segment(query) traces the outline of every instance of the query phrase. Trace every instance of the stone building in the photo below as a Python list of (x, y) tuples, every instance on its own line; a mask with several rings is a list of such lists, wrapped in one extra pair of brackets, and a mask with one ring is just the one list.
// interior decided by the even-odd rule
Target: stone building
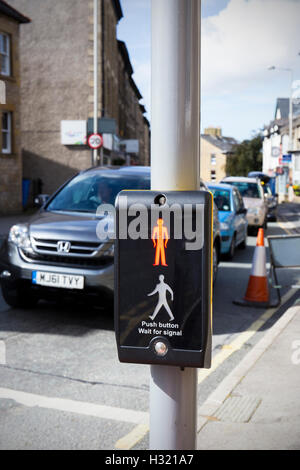
[(274, 118), (269, 124), (264, 126), (263, 137), (263, 172), (272, 177), (276, 177), (276, 191), (279, 195), (279, 201), (284, 200), (287, 194), (289, 184), (300, 185), (300, 103), (293, 103), (293, 112), (291, 124), (292, 138), (290, 143), (289, 132), (289, 98), (278, 98), (276, 102)]
[(125, 42), (118, 40), (119, 54), (119, 134), (122, 139), (139, 140), (139, 152), (140, 158), (133, 157), (133, 162), (139, 163), (143, 165), (150, 165), (150, 144), (149, 123), (144, 115), (146, 111), (143, 105), (138, 102), (142, 97), (132, 78), (133, 71), (126, 46)]
[(9, 5), (4, 1), (0, 1), (0, 79), (5, 88), (5, 96), (0, 105), (0, 120), (1, 124), (0, 143), (0, 213), (10, 213), (19, 211), (22, 206), (22, 171), (20, 133), (20, 69), (19, 46), (19, 37), (20, 25), (31, 21)]
[[(32, 21), (29, 28), (21, 33), (22, 73), (21, 95), (23, 176), (31, 179), (33, 192), (52, 193), (67, 179), (80, 170), (88, 168), (92, 165), (92, 151), (87, 145), (88, 122), (93, 118), (94, 95), (93, 0), (10, 0), (13, 6), (22, 10)], [(116, 158), (125, 158), (125, 154), (120, 146), (123, 140), (134, 139), (139, 140), (139, 150), (135, 160), (140, 163), (147, 162), (146, 139), (145, 135), (149, 134), (149, 125), (145, 121), (143, 113), (139, 111), (138, 116), (130, 113), (126, 115), (127, 122), (125, 127), (123, 114), (127, 101), (132, 100), (131, 107), (139, 110), (141, 96), (128, 70), (121, 81), (120, 65), (124, 59), (116, 34), (117, 25), (123, 15), (119, 0), (98, 0), (98, 117), (114, 119), (116, 124), (114, 135), (108, 135), (104, 142), (104, 161), (112, 162)]]
[(222, 132), (220, 128), (207, 128), (201, 136), (200, 145), (201, 149), (200, 172), (200, 177), (207, 182), (218, 182), (226, 176), (226, 162), (228, 157), (231, 153), (233, 145), (237, 144), (237, 142), (234, 138), (222, 136)]

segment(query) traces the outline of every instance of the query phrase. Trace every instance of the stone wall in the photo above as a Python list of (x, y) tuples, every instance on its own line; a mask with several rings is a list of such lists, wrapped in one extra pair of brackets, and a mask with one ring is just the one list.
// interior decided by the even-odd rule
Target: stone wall
[(42, 180), (42, 192), (52, 193), (70, 177), (79, 171), (91, 166), (91, 152), (87, 147), (67, 146), (61, 145), (61, 120), (86, 120), (88, 115), (89, 79), (88, 71), (89, 63), (89, 25), (90, 17), (86, 2), (79, 0), (53, 0), (49, 1), (33, 0), (11, 0), (11, 5), (21, 11), (33, 21), (22, 29), (20, 37), (22, 87), (21, 92), (22, 143), (23, 167), (23, 176), (34, 181), (38, 179)]
[[(68, 179), (79, 171), (89, 168), (92, 164), (92, 151), (86, 146), (66, 146), (61, 144), (60, 124), (62, 120), (86, 120), (93, 115), (93, 88), (94, 84), (93, 43), (93, 0), (10, 0), (11, 5), (30, 18), (32, 22), (22, 29), (20, 39), (21, 63), (21, 104), (23, 176), (35, 182), (40, 179), (42, 186), (42, 192), (50, 194)], [(117, 123), (117, 134), (120, 130), (120, 113), (119, 54), (116, 33), (116, 26), (119, 18), (112, 0), (98, 0), (99, 17), (98, 22), (98, 98), (98, 115), (115, 119)], [(138, 138), (144, 139), (143, 114), (139, 107), (139, 99), (132, 84), (132, 78), (127, 77), (121, 99), (126, 112), (124, 135), (119, 134), (123, 139)], [(143, 152), (145, 145), (142, 141), (141, 147)]]
[[(208, 182), (212, 181), (211, 172), (214, 171), (216, 176), (215, 182), (219, 182), (223, 178), (226, 176), (226, 155), (217, 147), (212, 144), (201, 137), (201, 148), (200, 171), (200, 176), (204, 181)], [(213, 153), (216, 157), (215, 164), (211, 164), (211, 157)]]
[[(6, 90), (6, 104), (0, 104), (0, 121), (2, 124), (2, 112), (7, 111), (12, 113), (12, 144), (11, 153), (8, 154), (2, 153), (2, 134), (0, 131), (0, 213), (3, 214), (18, 212), (22, 209), (22, 170), (20, 146), (20, 77), (19, 50), (19, 23), (10, 18), (0, 14), (0, 32), (10, 34), (11, 56), (11, 76), (7, 77), (0, 75), (0, 79), (5, 82)], [(29, 26), (25, 24), (23, 27)]]

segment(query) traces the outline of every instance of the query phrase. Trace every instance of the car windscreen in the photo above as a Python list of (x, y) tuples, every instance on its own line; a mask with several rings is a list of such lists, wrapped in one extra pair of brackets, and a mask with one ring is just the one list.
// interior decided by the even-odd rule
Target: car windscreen
[(102, 204), (110, 204), (114, 205), (116, 197), (121, 190), (150, 189), (150, 176), (140, 175), (122, 175), (111, 172), (109, 174), (92, 172), (92, 174), (84, 173), (77, 176), (68, 183), (62, 189), (50, 202), (46, 207), (46, 210), (53, 211), (64, 211), (81, 212), (96, 213), (98, 207)]
[(264, 193), (265, 194), (270, 195), (271, 197), (272, 193), (270, 186), (266, 184), (262, 185)]
[(214, 198), (214, 202), (215, 202), (218, 209), (218, 210), (223, 211), (227, 211), (227, 212), (232, 210), (231, 205), (230, 191), (228, 190), (223, 190), (219, 189), (209, 188), (209, 189), (213, 194)]
[(226, 181), (226, 184), (230, 184), (236, 186), (240, 192), (242, 196), (242, 197), (251, 198), (261, 198), (261, 194), (257, 183), (245, 182), (232, 182)]

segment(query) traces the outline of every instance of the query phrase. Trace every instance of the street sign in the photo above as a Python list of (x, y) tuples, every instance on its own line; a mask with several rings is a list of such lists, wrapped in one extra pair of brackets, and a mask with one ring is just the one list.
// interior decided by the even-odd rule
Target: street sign
[(280, 153), (280, 147), (278, 147), (274, 146), (273, 148), (272, 146), (271, 153), (272, 157), (279, 157)]
[(86, 145), (87, 141), (87, 137), (86, 120), (61, 120), (61, 145)]
[(117, 197), (116, 208), (115, 281), (115, 327), (119, 358), (121, 362), (174, 365), (185, 367), (210, 367), (211, 357), (211, 302), (212, 280), (212, 198), (211, 193), (203, 191), (172, 191), (161, 194), (154, 191), (122, 191)]
[(88, 143), (89, 147), (93, 149), (97, 149), (101, 147), (103, 144), (103, 139), (101, 135), (99, 134), (91, 134), (88, 138)]
[[(106, 118), (102, 117), (104, 118), (98, 118), (97, 123), (97, 132), (100, 134), (116, 134), (116, 119)], [(94, 131), (94, 118), (88, 118), (87, 125), (87, 133), (91, 135)]]
[(292, 155), (290, 154), (284, 154), (286, 155), (282, 155), (282, 162), (285, 163), (290, 163), (292, 160)]

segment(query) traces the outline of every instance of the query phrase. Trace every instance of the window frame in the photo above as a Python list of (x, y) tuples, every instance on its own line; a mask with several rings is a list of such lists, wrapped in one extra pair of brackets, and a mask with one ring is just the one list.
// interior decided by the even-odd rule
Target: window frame
[[(3, 63), (1, 59), (0, 64), (0, 75), (8, 77), (11, 76), (11, 38), (9, 34), (2, 31), (0, 31), (0, 57), (2, 60), (2, 56), (6, 57), (7, 59), (8, 60), (4, 62), (7, 64), (6, 70), (3, 70), (2, 67)], [(7, 41), (7, 50), (5, 53), (3, 46), (3, 39), (1, 38), (5, 38)]]
[(210, 181), (212, 182), (216, 182), (217, 179), (216, 170), (211, 170), (210, 177)]
[[(1, 142), (1, 153), (4, 154), (11, 154), (12, 152), (12, 112), (4, 110), (3, 110), (1, 114)], [(3, 127), (3, 115), (7, 113), (7, 121), (8, 125), (6, 130)], [(3, 141), (4, 141), (3, 136), (4, 133), (7, 133), (7, 144), (8, 144), (6, 148), (4, 148)]]

